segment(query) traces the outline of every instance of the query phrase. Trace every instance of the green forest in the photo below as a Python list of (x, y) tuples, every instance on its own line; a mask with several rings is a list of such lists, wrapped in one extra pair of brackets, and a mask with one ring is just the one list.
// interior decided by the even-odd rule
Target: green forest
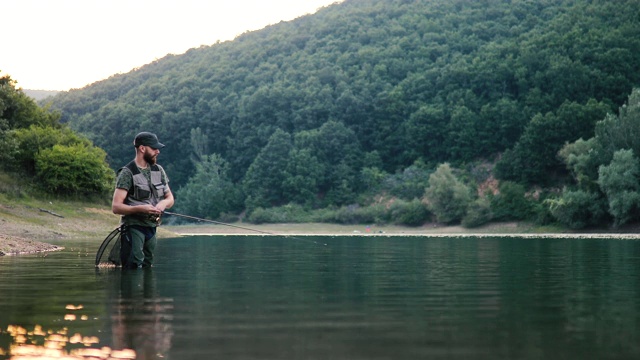
[[(132, 71), (40, 101), (43, 114), (54, 118), (0, 126), (4, 166), (43, 179), (47, 161), (76, 142), (56, 146), (40, 145), (36, 154), (26, 143), (51, 127), (63, 135), (70, 131), (84, 141), (86, 152), (94, 152), (101, 172), (106, 163), (113, 171), (133, 158), (132, 138), (140, 131), (154, 131), (165, 145), (158, 161), (167, 169), (176, 198), (176, 211), (211, 219), (277, 222), (393, 223), (418, 226), (430, 221), (474, 227), (490, 222), (520, 220), (559, 224), (576, 229), (597, 226), (618, 226), (640, 220), (640, 91), (640, 10), (638, 0), (602, 1), (572, 0), (426, 0), (346, 0), (309, 15), (240, 35), (236, 39), (167, 56)], [(87, 185), (64, 191), (87, 190)], [(58, 181), (50, 190), (64, 185)], [(8, 116), (0, 110), (0, 120)]]

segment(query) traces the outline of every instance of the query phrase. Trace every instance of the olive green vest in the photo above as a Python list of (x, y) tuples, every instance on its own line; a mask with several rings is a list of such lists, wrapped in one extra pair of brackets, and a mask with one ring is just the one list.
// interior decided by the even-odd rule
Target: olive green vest
[[(129, 190), (127, 196), (124, 201), (125, 204), (133, 206), (150, 204), (155, 206), (160, 200), (164, 199), (167, 187), (162, 181), (162, 170), (160, 166), (156, 164), (151, 166), (150, 171), (150, 184), (145, 176), (136, 165), (134, 160), (118, 171), (131, 171), (133, 182), (133, 188)], [(137, 214), (135, 215), (123, 216), (123, 222), (127, 222), (128, 217), (135, 218), (136, 222), (142, 221), (151, 225), (155, 220), (155, 216), (152, 217), (147, 214)]]

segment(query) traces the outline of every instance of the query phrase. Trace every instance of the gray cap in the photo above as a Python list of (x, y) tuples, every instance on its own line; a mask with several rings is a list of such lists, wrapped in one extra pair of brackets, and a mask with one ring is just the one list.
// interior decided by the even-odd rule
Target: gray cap
[(158, 138), (155, 134), (148, 132), (142, 132), (137, 134), (134, 140), (134, 146), (137, 147), (142, 145), (144, 146), (148, 146), (154, 149), (162, 149), (165, 145), (159, 142)]

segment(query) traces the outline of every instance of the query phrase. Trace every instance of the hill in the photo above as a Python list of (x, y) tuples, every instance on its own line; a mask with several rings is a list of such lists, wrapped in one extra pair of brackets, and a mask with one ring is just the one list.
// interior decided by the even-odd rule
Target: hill
[[(558, 153), (565, 144), (594, 137), (597, 122), (618, 111), (640, 81), (640, 3), (634, 0), (608, 1), (546, 0), (542, 1), (460, 0), (407, 1), (403, 0), (346, 0), (310, 15), (242, 35), (232, 41), (192, 49), (179, 56), (171, 55), (135, 70), (50, 98), (52, 108), (61, 110), (62, 120), (106, 150), (111, 168), (120, 167), (133, 156), (129, 144), (138, 131), (154, 131), (167, 146), (160, 157), (171, 178), (173, 189), (191, 205), (190, 214), (215, 217), (225, 214), (293, 204), (313, 209), (371, 203), (376, 195), (394, 195), (407, 201), (423, 197), (426, 180), (441, 163), (451, 163), (458, 175), (474, 187), (494, 177), (523, 185), (528, 192), (541, 188), (554, 192), (575, 180)], [(393, 189), (399, 179), (414, 187), (409, 191)]]
[[(188, 155), (195, 150), (190, 131), (199, 128), (208, 136), (201, 152), (219, 154), (231, 164), (232, 181), (240, 180), (277, 128), (292, 135), (319, 128), (330, 120), (344, 124), (364, 153), (378, 152), (384, 169), (391, 172), (408, 167), (419, 157), (429, 164), (489, 158), (515, 146), (534, 115), (557, 111), (565, 101), (584, 105), (591, 99), (605, 104), (611, 113), (621, 106), (639, 80), (640, 50), (637, 1), (604, 2), (556, 0), (538, 1), (415, 1), (349, 0), (301, 18), (242, 35), (235, 40), (191, 50), (181, 56), (169, 56), (124, 75), (118, 75), (85, 88), (58, 95), (51, 103), (63, 113), (62, 121), (85, 134), (108, 153), (113, 167), (121, 166), (131, 155), (121, 139), (130, 139), (142, 129), (156, 132), (168, 145), (163, 156), (176, 184), (183, 185), (196, 170)], [(562, 143), (593, 134), (593, 121), (589, 119), (569, 139), (563, 134), (554, 140)]]

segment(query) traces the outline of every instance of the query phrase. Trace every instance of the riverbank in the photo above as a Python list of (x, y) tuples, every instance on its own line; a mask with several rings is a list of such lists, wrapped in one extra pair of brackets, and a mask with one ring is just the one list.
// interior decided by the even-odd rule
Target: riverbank
[(470, 229), (459, 226), (446, 226), (439, 224), (427, 224), (417, 227), (412, 227), (388, 225), (347, 225), (316, 223), (294, 224), (266, 224), (260, 225), (244, 224), (214, 225), (207, 224), (166, 226), (170, 232), (182, 236), (223, 235), (270, 235), (293, 236), (350, 236), (417, 236), (430, 237), (453, 236), (465, 236), (484, 237), (499, 236), (522, 237), (591, 238), (617, 238), (640, 239), (640, 228), (637, 224), (618, 229), (595, 229), (579, 231), (574, 231), (552, 227), (544, 227), (522, 222), (504, 222), (488, 224), (477, 228)]
[(0, 255), (11, 255), (61, 250), (62, 247), (52, 244), (58, 240), (78, 238), (86, 236), (95, 236), (99, 233), (107, 230), (113, 224), (118, 224), (116, 219), (114, 223), (101, 209), (89, 207), (85, 204), (75, 203), (61, 203), (34, 201), (9, 201), (0, 197)]
[[(296, 224), (263, 224), (259, 225), (242, 223), (225, 225), (200, 224), (176, 225), (171, 223), (172, 219), (168, 218), (158, 232), (159, 238), (199, 235), (280, 235), (298, 236), (313, 235), (329, 235), (446, 236), (491, 236), (495, 235), (529, 237), (533, 236), (576, 237), (609, 237), (640, 238), (640, 225), (631, 225), (621, 229), (595, 229), (588, 231), (572, 231), (555, 227), (542, 227), (526, 223), (511, 222), (490, 224), (470, 230), (460, 226), (444, 226), (437, 224), (428, 224), (418, 227), (411, 227), (388, 225), (347, 225), (318, 223)], [(107, 204), (57, 201), (34, 201), (10, 202), (0, 196), (0, 255), (8, 255), (61, 250), (60, 246), (54, 244), (60, 240), (67, 240), (93, 238), (100, 241), (119, 224), (119, 217), (113, 214)]]

